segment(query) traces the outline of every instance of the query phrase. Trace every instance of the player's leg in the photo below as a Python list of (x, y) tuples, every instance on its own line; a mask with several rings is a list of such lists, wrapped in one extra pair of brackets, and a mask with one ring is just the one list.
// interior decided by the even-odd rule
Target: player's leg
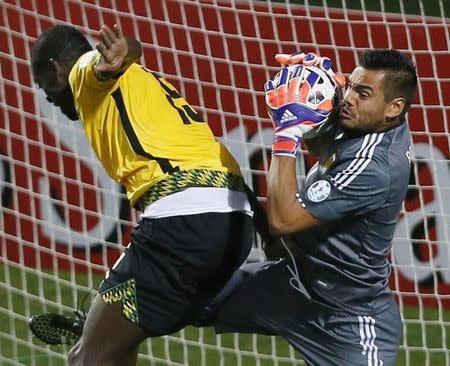
[(384, 366), (395, 366), (402, 335), (403, 328), (400, 313), (397, 304), (393, 298), (392, 298), (389, 306), (381, 312), (377, 314), (363, 314), (357, 316), (359, 335), (360, 351), (358, 355), (362, 360), (361, 365), (365, 365), (364, 360), (369, 364)]
[(302, 312), (302, 307), (296, 307), (295, 312), (287, 313), (290, 308), (297, 304), (301, 305), (306, 299), (305, 295), (292, 286), (292, 275), (289, 270), (289, 260), (283, 260), (278, 262), (258, 262), (243, 265), (233, 276), (226, 286), (213, 301), (210, 305), (213, 314), (212, 321), (217, 333), (235, 332), (269, 334), (280, 334), (288, 317)]
[(145, 339), (145, 333), (141, 328), (123, 317), (122, 303), (106, 304), (99, 294), (95, 299), (88, 314), (83, 331), (83, 335), (70, 352), (68, 360), (69, 366), (83, 366), (87, 365), (94, 366), (98, 365), (105, 366), (135, 366), (137, 361), (137, 356), (139, 344)]
[[(295, 273), (295, 266), (291, 260), (286, 259), (278, 262), (254, 263), (242, 266), (212, 303), (217, 310), (212, 323), (218, 333), (236, 332), (281, 335), (300, 353), (308, 365), (326, 365), (347, 366), (366, 365), (390, 366), (395, 364), (401, 330), (401, 322), (395, 302), (387, 309), (377, 316), (360, 316), (336, 311), (311, 300)], [(374, 363), (378, 360), (384, 362)]]
[(359, 315), (335, 312), (331, 313), (323, 312), (317, 313), (315, 317), (310, 319), (306, 327), (300, 323), (292, 323), (290, 330), (284, 335), (291, 345), (300, 352), (308, 365), (353, 366), (395, 366), (401, 336), (402, 326), (397, 306), (393, 300), (389, 307), (376, 315)]
[(75, 347), (70, 356), (70, 365), (96, 365), (97, 359), (103, 365), (126, 365), (135, 363), (138, 344), (146, 337), (154, 337), (169, 334), (177, 331), (193, 321), (198, 310), (211, 300), (245, 259), (251, 247), (253, 234), (251, 218), (243, 213), (231, 212), (170, 217), (152, 220), (145, 219), (133, 230), (131, 243), (110, 271), (100, 286), (100, 294), (96, 299), (89, 313), (80, 343)]

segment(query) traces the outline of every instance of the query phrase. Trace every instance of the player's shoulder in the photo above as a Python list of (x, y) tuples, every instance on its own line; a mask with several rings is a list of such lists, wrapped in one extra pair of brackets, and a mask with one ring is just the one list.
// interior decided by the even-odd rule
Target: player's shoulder
[(387, 131), (370, 133), (354, 136), (342, 133), (341, 142), (336, 139), (336, 144), (341, 162), (355, 159), (364, 160), (383, 160), (388, 159), (389, 155), (394, 154), (398, 151), (404, 154), (404, 150), (408, 148), (410, 143), (409, 136), (409, 129), (407, 124), (403, 122), (403, 124)]
[(383, 133), (374, 132), (355, 136), (343, 135), (340, 141), (336, 140), (333, 151), (336, 155), (336, 166), (340, 165), (357, 164), (359, 165), (366, 164), (371, 161), (381, 159), (386, 156), (389, 150), (390, 138)]
[(127, 75), (133, 75), (129, 78), (123, 78), (121, 74), (116, 77), (111, 77), (111, 75), (107, 73), (103, 74), (96, 71), (96, 65), (101, 62), (102, 56), (97, 50), (91, 50), (80, 56), (74, 65), (69, 76), (69, 81), (74, 89), (82, 88), (82, 86), (87, 86), (97, 90), (102, 89), (108, 89), (114, 86), (119, 80), (123, 83), (127, 83), (131, 79), (133, 83), (140, 82), (144, 82), (147, 76), (151, 75), (151, 71), (146, 69), (139, 65), (134, 63), (128, 67), (127, 72), (130, 71)]
[(95, 65), (99, 60), (101, 55), (100, 54), (97, 50), (92, 50), (83, 54), (77, 61), (76, 66), (81, 69), (83, 69), (89, 66), (90, 65)]
[[(352, 186), (364, 187), (383, 186), (387, 185), (390, 175), (389, 156), (388, 158), (389, 151), (390, 139), (383, 133), (370, 133), (358, 136), (342, 136), (341, 141), (336, 141), (334, 148), (328, 160), (332, 159), (328, 173), (332, 182), (337, 188), (341, 189)], [(326, 160), (322, 165), (326, 167)]]
[(87, 52), (80, 56), (73, 66), (70, 72), (69, 77), (69, 81), (73, 87), (78, 86), (81, 82), (81, 80), (85, 80), (89, 78), (91, 73), (93, 76), (93, 71), (96, 64), (99, 60), (101, 56), (97, 50), (92, 50)]

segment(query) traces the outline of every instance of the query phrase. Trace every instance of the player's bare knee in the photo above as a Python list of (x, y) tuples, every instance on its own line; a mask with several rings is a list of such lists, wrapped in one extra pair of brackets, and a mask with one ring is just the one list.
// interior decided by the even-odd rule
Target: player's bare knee
[(70, 350), (68, 354), (68, 365), (70, 366), (74, 366), (81, 365), (80, 362), (81, 356), (80, 358), (82, 346), (82, 342), (80, 339)]
[(68, 366), (83, 366), (87, 365), (92, 366), (104, 364), (101, 361), (102, 352), (99, 348), (95, 353), (94, 348), (87, 346), (82, 337), (69, 352), (68, 357)]

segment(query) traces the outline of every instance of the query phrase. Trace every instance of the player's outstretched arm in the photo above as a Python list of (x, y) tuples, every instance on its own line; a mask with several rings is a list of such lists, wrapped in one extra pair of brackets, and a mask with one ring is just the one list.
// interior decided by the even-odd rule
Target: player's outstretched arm
[(140, 58), (142, 54), (142, 46), (138, 40), (124, 37), (122, 32), (118, 25), (114, 25), (113, 30), (106, 25), (103, 25), (99, 32), (101, 39), (96, 45), (97, 50), (101, 53), (102, 57), (100, 61), (96, 66), (95, 69), (97, 73), (101, 74), (103, 79), (113, 78), (122, 73), (134, 62)]

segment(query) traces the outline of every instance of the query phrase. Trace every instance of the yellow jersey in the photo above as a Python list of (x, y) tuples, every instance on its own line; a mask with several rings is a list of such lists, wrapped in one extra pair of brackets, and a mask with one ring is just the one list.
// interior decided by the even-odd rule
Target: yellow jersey
[[(156, 73), (137, 64), (133, 64), (117, 79), (102, 81), (97, 78), (94, 67), (101, 57), (97, 50), (93, 50), (81, 56), (70, 72), (69, 81), (73, 93), (76, 109), (85, 129), (86, 135), (105, 170), (112, 178), (125, 187), (132, 205), (140, 209), (161, 197), (188, 187), (197, 186), (220, 187), (235, 190), (241, 190), (243, 181), (239, 166), (228, 150), (216, 140), (209, 127), (169, 82)], [(146, 194), (146, 200), (137, 206), (137, 200)]]

